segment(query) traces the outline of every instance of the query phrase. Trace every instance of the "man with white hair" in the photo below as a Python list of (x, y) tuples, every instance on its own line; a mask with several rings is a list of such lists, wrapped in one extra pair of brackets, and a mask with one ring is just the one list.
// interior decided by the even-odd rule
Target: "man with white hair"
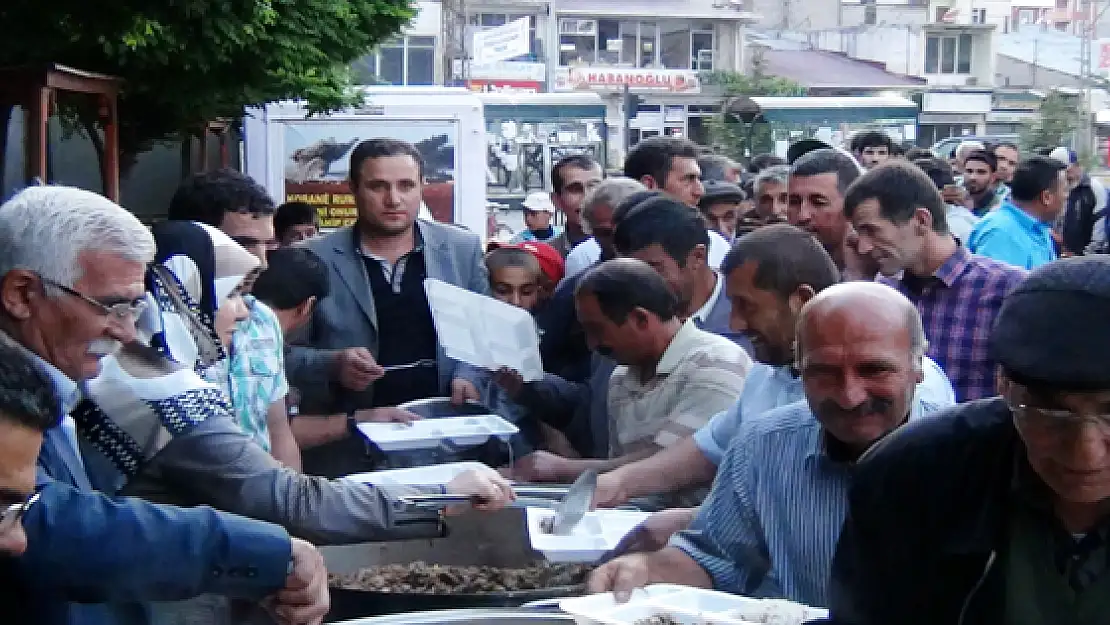
[(183, 509), (126, 498), (112, 498), (94, 491), (78, 447), (73, 421), (67, 415), (79, 398), (78, 383), (98, 375), (100, 360), (136, 338), (135, 320), (145, 305), (144, 275), (156, 251), (150, 232), (131, 214), (97, 194), (68, 187), (30, 187), (0, 206), (0, 331), (15, 342), (49, 375), (62, 408), (58, 425), (45, 433), (37, 479), (39, 498), (22, 516), (29, 546), (21, 558), (0, 558), (0, 576), (6, 621), (37, 623), (143, 623), (141, 601), (182, 599), (209, 592), (252, 599), (274, 596), (288, 623), (319, 623), (328, 608), (326, 574), (321, 556), (309, 543), (291, 538), (281, 527), (203, 508)]

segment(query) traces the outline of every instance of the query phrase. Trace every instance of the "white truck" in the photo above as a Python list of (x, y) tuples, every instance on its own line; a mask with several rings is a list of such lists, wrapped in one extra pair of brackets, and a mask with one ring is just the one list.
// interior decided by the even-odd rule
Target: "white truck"
[(352, 223), (356, 216), (353, 197), (347, 183), (349, 155), (358, 141), (385, 136), (414, 143), (424, 157), (426, 182), (423, 199), (430, 215), (439, 221), (460, 225), (486, 238), (488, 233), (486, 190), (487, 172), (487, 142), (482, 100), (475, 94), (463, 88), (429, 87), (365, 87), (365, 103), (361, 107), (325, 115), (309, 116), (303, 102), (286, 102), (248, 110), (243, 125), (243, 155), (245, 172), (264, 185), (277, 203), (301, 200), (318, 207), (322, 229), (333, 229)]

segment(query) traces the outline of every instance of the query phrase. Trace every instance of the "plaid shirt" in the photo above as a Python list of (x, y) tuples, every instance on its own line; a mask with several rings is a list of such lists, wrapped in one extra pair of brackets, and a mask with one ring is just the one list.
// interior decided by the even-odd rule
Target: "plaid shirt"
[(900, 279), (880, 277), (879, 281), (897, 289), (914, 302), (921, 316), (929, 343), (928, 354), (945, 370), (955, 389), (958, 402), (995, 396), (995, 363), (988, 358), (988, 336), (1005, 296), (1023, 280), (1026, 272), (1019, 268), (971, 253), (961, 246), (932, 276), (921, 278), (904, 273)]

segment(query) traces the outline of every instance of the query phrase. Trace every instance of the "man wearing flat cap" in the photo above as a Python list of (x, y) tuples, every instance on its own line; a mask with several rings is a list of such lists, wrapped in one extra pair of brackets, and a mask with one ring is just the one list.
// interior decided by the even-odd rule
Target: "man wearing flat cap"
[(962, 404), (897, 431), (866, 454), (857, 467), (849, 497), (849, 510), (835, 558), (831, 580), (831, 622), (838, 625), (1045, 624), (1093, 625), (1110, 623), (1110, 327), (1105, 318), (1110, 306), (1110, 257), (1090, 256), (1055, 261), (1036, 269), (1006, 298), (990, 337), (991, 358), (998, 363), (998, 398)]
[(742, 204), (747, 198), (745, 193), (738, 185), (724, 181), (711, 181), (704, 182), (705, 191), (698, 204), (699, 211), (705, 221), (708, 228), (720, 234), (729, 242), (733, 241), (737, 234), (737, 227), (742, 214)]

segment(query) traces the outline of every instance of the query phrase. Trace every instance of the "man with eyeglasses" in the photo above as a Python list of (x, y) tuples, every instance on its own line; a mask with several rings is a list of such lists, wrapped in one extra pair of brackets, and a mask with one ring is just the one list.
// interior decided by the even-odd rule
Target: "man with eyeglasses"
[[(45, 384), (55, 399), (52, 406), (26, 398), (19, 405), (51, 423), (42, 435), (37, 474), (9, 495), (26, 503), (29, 483), (37, 485), (39, 498), (33, 505), (14, 508), (27, 534), (27, 551), (17, 558), (0, 556), (0, 602), (4, 623), (133, 625), (146, 623), (146, 601), (187, 599), (207, 592), (256, 601), (271, 595), (283, 613), (280, 623), (319, 623), (328, 608), (326, 576), (321, 555), (309, 543), (292, 538), (279, 526), (202, 508), (179, 508), (97, 493), (78, 444), (74, 421), (69, 415), (80, 397), (79, 383), (97, 376), (103, 358), (136, 339), (135, 319), (145, 295), (144, 275), (156, 252), (152, 235), (133, 215), (97, 194), (67, 187), (40, 186), (24, 189), (0, 208), (0, 373), (30, 361), (44, 373), (37, 384), (22, 384), (0, 375), (0, 399), (13, 390), (29, 393)], [(1, 429), (0, 469), (27, 452), (8, 452), (8, 446), (21, 438)], [(12, 418), (4, 404), (0, 401), (0, 416)], [(25, 443), (38, 443), (38, 437), (23, 435)]]
[(998, 398), (957, 405), (933, 419), (907, 425), (876, 446), (858, 463), (849, 497), (849, 510), (833, 565), (831, 581), (831, 621), (838, 624), (862, 625), (959, 623), (963, 625), (1057, 623), (1088, 625), (1110, 623), (1110, 362), (1110, 328), (1104, 319), (1110, 307), (1110, 257), (1080, 257), (1055, 261), (1036, 269), (1004, 300), (989, 339), (991, 356), (998, 364)]

